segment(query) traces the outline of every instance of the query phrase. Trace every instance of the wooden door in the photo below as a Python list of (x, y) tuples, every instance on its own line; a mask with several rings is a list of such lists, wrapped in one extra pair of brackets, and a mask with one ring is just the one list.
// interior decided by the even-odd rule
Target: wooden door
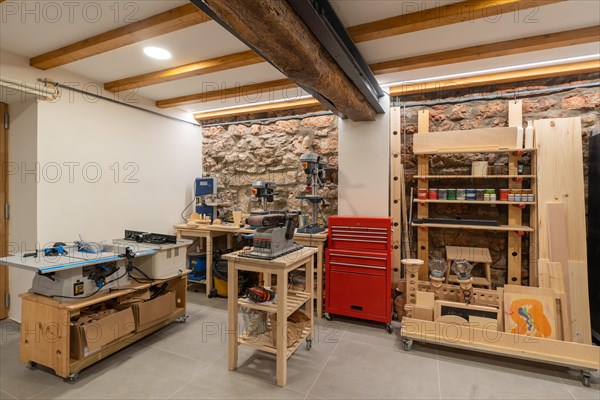
[[(8, 220), (5, 214), (5, 205), (8, 204), (8, 176), (6, 167), (8, 163), (8, 133), (6, 120), (8, 122), (8, 106), (4, 103), (0, 103), (0, 172), (1, 176), (0, 193), (0, 206), (3, 210), (0, 214), (0, 257), (7, 256), (8, 240)], [(0, 265), (0, 320), (7, 318), (8, 313), (6, 301), (8, 290), (8, 269), (5, 265)]]

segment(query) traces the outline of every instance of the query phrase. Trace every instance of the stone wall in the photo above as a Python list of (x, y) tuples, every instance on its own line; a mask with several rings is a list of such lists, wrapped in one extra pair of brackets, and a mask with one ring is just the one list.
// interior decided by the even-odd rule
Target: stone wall
[(285, 119), (274, 121), (211, 126), (203, 128), (203, 160), (204, 176), (218, 178), (218, 197), (230, 205), (224, 208), (226, 219), (230, 210), (240, 210), (247, 212), (260, 209), (260, 204), (251, 200), (251, 183), (258, 180), (267, 180), (276, 182), (278, 195), (273, 203), (268, 203), (269, 210), (299, 210), (310, 215), (310, 207), (294, 197), (305, 194), (306, 176), (301, 168), (300, 155), (307, 152), (314, 152), (326, 158), (332, 179), (327, 181), (325, 187), (319, 190), (319, 194), (324, 197), (329, 206), (321, 208), (325, 217), (337, 214), (337, 185), (336, 181), (338, 162), (338, 138), (337, 117), (333, 115), (323, 115), (296, 119)]
[[(564, 91), (550, 94), (533, 94), (523, 97), (523, 116), (525, 121), (548, 118), (581, 117), (582, 121), (583, 156), (585, 165), (586, 199), (587, 201), (587, 166), (589, 135), (593, 128), (600, 126), (600, 90), (597, 86), (567, 90), (566, 86), (598, 83), (599, 73), (576, 76), (556, 78), (439, 93), (394, 98), (393, 104), (400, 106), (407, 102), (428, 101), (441, 103), (436, 105), (407, 107), (403, 117), (402, 134), (406, 133), (406, 140), (403, 150), (407, 179), (407, 189), (410, 194), (410, 187), (416, 187), (416, 183), (411, 177), (416, 174), (416, 160), (412, 153), (412, 136), (417, 130), (417, 112), (422, 109), (430, 109), (430, 131), (442, 131), (491, 127), (502, 127), (508, 125), (508, 99), (478, 100), (476, 97), (530, 90), (534, 91), (548, 87), (564, 86)], [(507, 245), (506, 234), (483, 231), (474, 231), (439, 229), (431, 229), (430, 234), (430, 250), (444, 256), (443, 248), (447, 245), (486, 247), (491, 250), (493, 261), (492, 279), (496, 283), (505, 283), (507, 260)], [(430, 216), (462, 215), (468, 218), (492, 218), (507, 222), (507, 206), (440, 205), (433, 203), (430, 207)], [(431, 157), (432, 174), (444, 172), (446, 174), (470, 174), (471, 161), (488, 159), (485, 154), (463, 154), (461, 155), (441, 155)], [(431, 182), (431, 187), (482, 187), (464, 180), (457, 181)], [(526, 283), (528, 275), (528, 244), (526, 235), (523, 244), (523, 276)], [(486, 185), (497, 189), (506, 185), (495, 181), (492, 185), (487, 181)], [(507, 155), (499, 155), (497, 161), (506, 163)], [(416, 251), (416, 230), (413, 234), (413, 251)], [(529, 221), (526, 208), (523, 221)]]

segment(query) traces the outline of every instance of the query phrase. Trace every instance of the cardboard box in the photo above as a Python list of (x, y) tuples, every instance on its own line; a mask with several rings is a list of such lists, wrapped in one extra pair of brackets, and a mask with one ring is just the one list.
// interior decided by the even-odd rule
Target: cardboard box
[(109, 313), (105, 312), (105, 316), (96, 320), (93, 316), (86, 316), (76, 323), (71, 326), (70, 349), (70, 357), (74, 359), (80, 359), (100, 350), (104, 346), (128, 335), (135, 331), (135, 323), (133, 311), (131, 307)]
[(176, 297), (174, 292), (170, 291), (163, 295), (151, 300), (142, 303), (138, 303), (133, 305), (134, 314), (135, 318), (136, 332), (139, 332), (151, 327), (164, 320), (176, 310)]

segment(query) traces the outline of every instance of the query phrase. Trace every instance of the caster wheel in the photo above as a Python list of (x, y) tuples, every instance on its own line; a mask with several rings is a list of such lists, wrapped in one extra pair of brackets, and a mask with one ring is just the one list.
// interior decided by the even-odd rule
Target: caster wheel
[(37, 363), (37, 362), (30, 361), (29, 363), (28, 363), (31, 368), (36, 368), (38, 364)]
[(69, 375), (67, 379), (68, 379), (69, 382), (74, 382), (78, 380), (79, 374), (80, 373), (73, 373)]
[(208, 298), (211, 298), (216, 297), (217, 293), (216, 289), (211, 289), (210, 293), (208, 294)]
[(180, 323), (187, 323), (187, 321), (189, 317), (190, 316), (186, 316), (188, 315), (180, 317), (176, 320)]
[(403, 345), (404, 351), (408, 352), (412, 350), (412, 346), (413, 342), (411, 339), (404, 339), (403, 341)]
[(389, 323), (387, 324), (386, 325), (386, 329), (389, 334), (392, 334), (393, 332), (393, 328), (391, 324)]
[(327, 321), (331, 321), (333, 320), (332, 316), (328, 313), (326, 313), (325, 312), (324, 317)]
[(394, 312), (392, 316), (392, 320), (398, 321), (396, 320), (398, 320), (398, 316), (396, 312)]
[(311, 350), (312, 346), (312, 339), (307, 339), (306, 342), (306, 350), (309, 351)]
[(581, 374), (581, 380), (583, 385), (587, 387), (590, 387), (591, 384), (590, 383), (591, 375), (589, 371), (582, 371)]

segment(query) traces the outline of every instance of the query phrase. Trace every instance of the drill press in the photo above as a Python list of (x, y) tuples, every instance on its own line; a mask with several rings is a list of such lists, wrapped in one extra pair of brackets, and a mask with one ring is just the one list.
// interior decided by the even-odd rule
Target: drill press
[(251, 187), (252, 199), (256, 201), (260, 201), (262, 205), (262, 211), (256, 211), (250, 213), (252, 214), (268, 214), (267, 207), (267, 203), (274, 202), (274, 196), (278, 194), (275, 190), (276, 188), (276, 183), (269, 181), (254, 181)]
[(306, 153), (301, 155), (300, 159), (304, 173), (307, 175), (307, 183), (306, 190), (311, 191), (311, 195), (296, 196), (297, 199), (310, 201), (312, 208), (312, 220), (310, 224), (298, 230), (299, 233), (308, 233), (313, 234), (323, 231), (327, 228), (318, 224), (318, 208), (320, 204), (324, 204), (324, 199), (320, 196), (317, 195), (317, 188), (323, 187), (323, 183), (325, 174), (325, 169), (326, 161), (323, 157), (313, 153)]
[(293, 242), (293, 237), (296, 229), (299, 223), (299, 214), (296, 212), (283, 212), (275, 213), (273, 212), (268, 214), (251, 216), (247, 218), (246, 223), (252, 226), (258, 226), (254, 234), (252, 250), (240, 252), (240, 255), (246, 257), (271, 260), (286, 254), (293, 252), (303, 247)]

